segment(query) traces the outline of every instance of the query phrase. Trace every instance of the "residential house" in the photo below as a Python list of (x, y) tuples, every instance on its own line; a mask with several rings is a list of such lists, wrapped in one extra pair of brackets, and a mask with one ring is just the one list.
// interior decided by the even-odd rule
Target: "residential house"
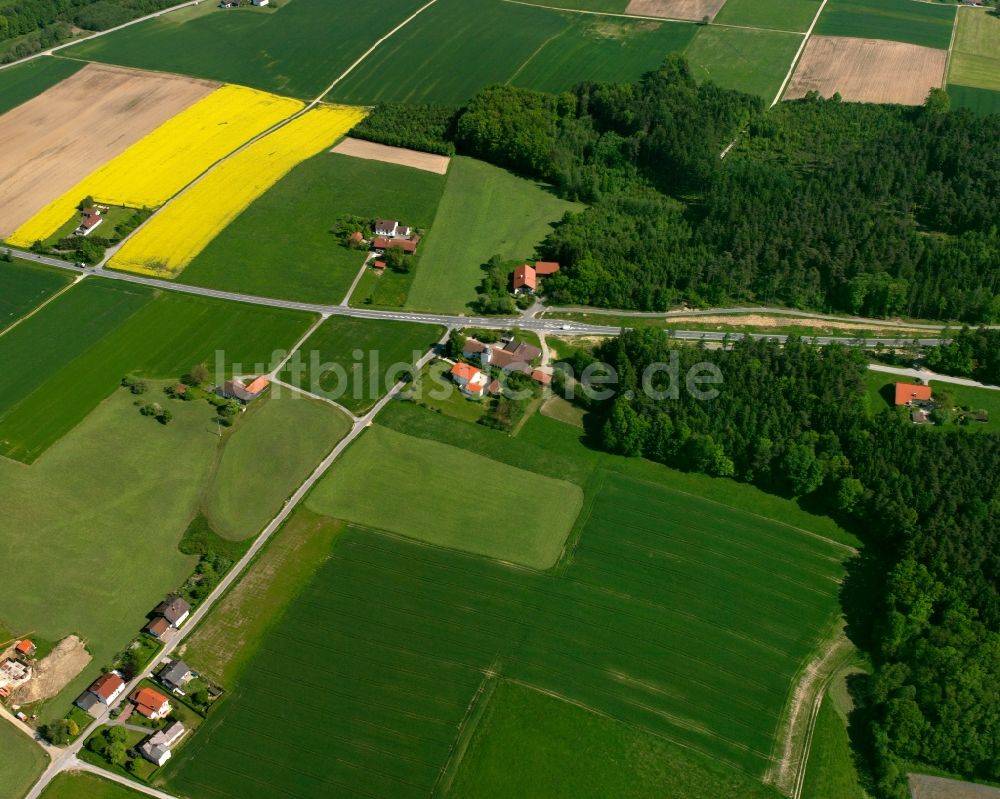
[(376, 236), (392, 238), (406, 238), (410, 236), (411, 232), (411, 228), (403, 224), (397, 220), (377, 219), (374, 225), (374, 231)]
[(141, 715), (152, 720), (157, 720), (165, 717), (171, 712), (172, 708), (167, 697), (152, 688), (142, 687), (133, 692), (128, 699), (136, 705), (136, 710)]
[(188, 731), (180, 721), (171, 724), (162, 730), (157, 732), (141, 745), (139, 750), (144, 758), (158, 766), (163, 766), (172, 756), (172, 750)]
[(186, 601), (175, 595), (166, 599), (153, 610), (153, 615), (163, 617), (172, 627), (179, 628), (190, 615), (191, 607)]
[(104, 219), (99, 210), (92, 208), (87, 208), (82, 213), (80, 224), (74, 232), (75, 236), (88, 236), (96, 228), (103, 223)]
[(226, 382), (215, 391), (220, 396), (227, 399), (235, 399), (245, 406), (259, 397), (269, 387), (269, 379), (261, 375), (248, 384), (235, 378)]
[(483, 364), (497, 368), (507, 372), (518, 372), (532, 375), (531, 362), (540, 357), (542, 353), (540, 349), (514, 338), (510, 338), (503, 342), (488, 345), (473, 338), (468, 338), (463, 347), (463, 357), (471, 360), (479, 358)]
[(544, 387), (551, 384), (552, 376), (550, 372), (539, 369), (534, 369), (531, 373), (531, 378)]
[(469, 359), (481, 358), (485, 352), (488, 360), (489, 355), (489, 347), (484, 343), (470, 337), (464, 342), (462, 356)]
[(30, 639), (23, 639), (15, 646), (15, 650), (18, 654), (29, 658), (34, 656), (37, 650), (36, 646)]
[(109, 706), (121, 696), (126, 687), (125, 680), (116, 672), (107, 672), (102, 675), (88, 688), (88, 692), (94, 696), (103, 705)]
[(927, 385), (904, 383), (895, 383), (895, 406), (914, 406), (923, 403), (929, 403), (932, 399), (932, 388)]
[(466, 363), (455, 363), (450, 372), (450, 375), (461, 391), (468, 396), (474, 398), (482, 398), (489, 382), (489, 377), (480, 370)]
[(96, 718), (103, 708), (103, 704), (96, 695), (92, 693), (88, 690), (75, 700), (74, 704), (79, 708)]
[(183, 689), (193, 677), (193, 673), (189, 667), (181, 660), (172, 660), (159, 674), (159, 679), (164, 686), (173, 691), (183, 692)]
[(513, 273), (512, 280), (512, 286), (514, 294), (532, 294), (536, 291), (537, 285), (537, 277), (535, 269), (531, 265), (524, 264), (516, 268)]
[(157, 616), (150, 621), (143, 629), (144, 632), (158, 639), (162, 639), (167, 632), (172, 628), (170, 624), (163, 616)]
[(404, 254), (411, 255), (415, 253), (418, 244), (420, 240), (420, 236), (414, 236), (411, 238), (393, 238), (382, 236), (377, 236), (373, 239), (371, 247), (377, 253), (383, 253), (392, 248), (397, 247), (401, 248)]

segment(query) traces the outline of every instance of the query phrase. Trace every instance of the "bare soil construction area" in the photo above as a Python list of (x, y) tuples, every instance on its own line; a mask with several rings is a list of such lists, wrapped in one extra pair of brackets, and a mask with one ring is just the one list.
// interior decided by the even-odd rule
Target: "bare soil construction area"
[(701, 21), (707, 16), (709, 20), (713, 20), (724, 4), (726, 0), (631, 0), (625, 11), (630, 15), (674, 19)]
[(66, 685), (79, 675), (91, 660), (91, 656), (78, 636), (72, 635), (65, 638), (42, 660), (31, 663), (33, 673), (31, 680), (14, 692), (10, 700), (15, 704), (26, 704), (50, 698), (59, 694)]
[(904, 43), (848, 37), (813, 36), (808, 43), (783, 99), (801, 98), (812, 90), (826, 98), (838, 92), (845, 101), (921, 105), (932, 88), (942, 86), (947, 56), (947, 51)]
[(0, 163), (0, 237), (6, 237), (50, 202), (63, 194), (96, 169), (162, 124), (215, 89), (217, 83), (180, 76), (91, 64), (45, 92), (0, 117), (0, 139), (4, 146), (4, 156)]
[(348, 137), (332, 148), (331, 152), (363, 159), (377, 161), (410, 167), (439, 174), (446, 174), (451, 159), (446, 156), (421, 152), (404, 148), (390, 146)]

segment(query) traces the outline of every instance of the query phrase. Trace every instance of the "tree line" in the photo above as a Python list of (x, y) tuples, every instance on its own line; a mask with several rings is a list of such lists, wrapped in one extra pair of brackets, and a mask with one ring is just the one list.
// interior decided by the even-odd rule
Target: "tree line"
[(505, 86), (485, 88), (462, 109), (382, 106), (362, 124), (400, 145), (440, 151), (449, 141), (458, 151), (551, 183), (559, 195), (589, 203), (587, 211), (569, 215), (540, 246), (540, 255), (565, 267), (545, 283), (552, 302), (659, 311), (679, 303), (702, 305), (749, 302), (878, 316), (902, 315), (977, 323), (1000, 321), (1000, 150), (991, 144), (1000, 139), (1000, 115), (978, 117), (966, 110), (949, 111), (947, 95), (935, 89), (923, 107), (877, 106), (810, 97), (765, 110), (759, 98), (695, 81), (684, 59), (676, 55), (632, 84), (585, 83), (559, 95)]
[(928, 349), (925, 359), (928, 367), (937, 372), (946, 374), (972, 378), (981, 382), (1000, 386), (1000, 330), (963, 328), (948, 344)]
[[(577, 368), (594, 359), (611, 365), (620, 375), (614, 398), (592, 403), (601, 445), (625, 456), (644, 456), (678, 468), (750, 482), (838, 518), (865, 542), (861, 558), (853, 563), (841, 596), (852, 639), (871, 656), (875, 671), (862, 687), (857, 718), (879, 796), (907, 797), (903, 772), (907, 763), (918, 762), (971, 778), (1000, 780), (1000, 602), (1000, 435), (947, 431), (914, 425), (896, 408), (872, 417), (864, 400), (865, 355), (850, 347), (815, 347), (792, 337), (785, 346), (769, 341), (742, 340), (721, 351), (677, 345), (665, 331), (640, 328), (601, 345), (594, 354), (574, 353)], [(648, 366), (677, 359), (680, 376), (700, 361), (716, 364), (723, 376), (716, 399), (700, 400), (682, 388), (673, 398), (655, 399), (646, 389), (667, 392), (673, 378), (662, 371), (643, 380)]]

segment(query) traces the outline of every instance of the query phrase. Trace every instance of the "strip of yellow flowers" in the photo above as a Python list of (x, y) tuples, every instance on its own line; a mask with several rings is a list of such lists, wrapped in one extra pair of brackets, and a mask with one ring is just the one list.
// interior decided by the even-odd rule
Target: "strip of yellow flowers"
[(220, 164), (153, 217), (108, 263), (113, 268), (162, 277), (176, 276), (221, 231), (247, 207), (300, 162), (326, 149), (364, 118), (366, 111), (360, 108), (335, 106), (319, 106), (281, 127)]
[(254, 137), (302, 109), (305, 105), (299, 101), (236, 85), (224, 85), (183, 111), (137, 142), (120, 155), (98, 169), (25, 223), (8, 238), (16, 246), (28, 247), (36, 241), (49, 238), (75, 215), (77, 206), (84, 197), (92, 196), (98, 203), (136, 208), (160, 206), (215, 163)]

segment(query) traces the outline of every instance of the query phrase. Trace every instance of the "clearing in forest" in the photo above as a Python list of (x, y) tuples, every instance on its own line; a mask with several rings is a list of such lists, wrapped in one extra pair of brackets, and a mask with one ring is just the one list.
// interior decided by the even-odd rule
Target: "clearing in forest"
[(64, 194), (95, 169), (120, 154), (137, 141), (217, 88), (217, 84), (180, 76), (143, 72), (100, 65), (90, 65), (35, 98), (18, 106), (0, 118), (0, 139), (4, 144), (4, 157), (0, 166), (0, 237), (5, 238), (56, 198)]
[(838, 92), (845, 101), (918, 105), (924, 102), (931, 88), (942, 87), (947, 54), (944, 50), (897, 42), (846, 37), (813, 36), (809, 41), (783, 99), (797, 99), (814, 90), (826, 98)]

